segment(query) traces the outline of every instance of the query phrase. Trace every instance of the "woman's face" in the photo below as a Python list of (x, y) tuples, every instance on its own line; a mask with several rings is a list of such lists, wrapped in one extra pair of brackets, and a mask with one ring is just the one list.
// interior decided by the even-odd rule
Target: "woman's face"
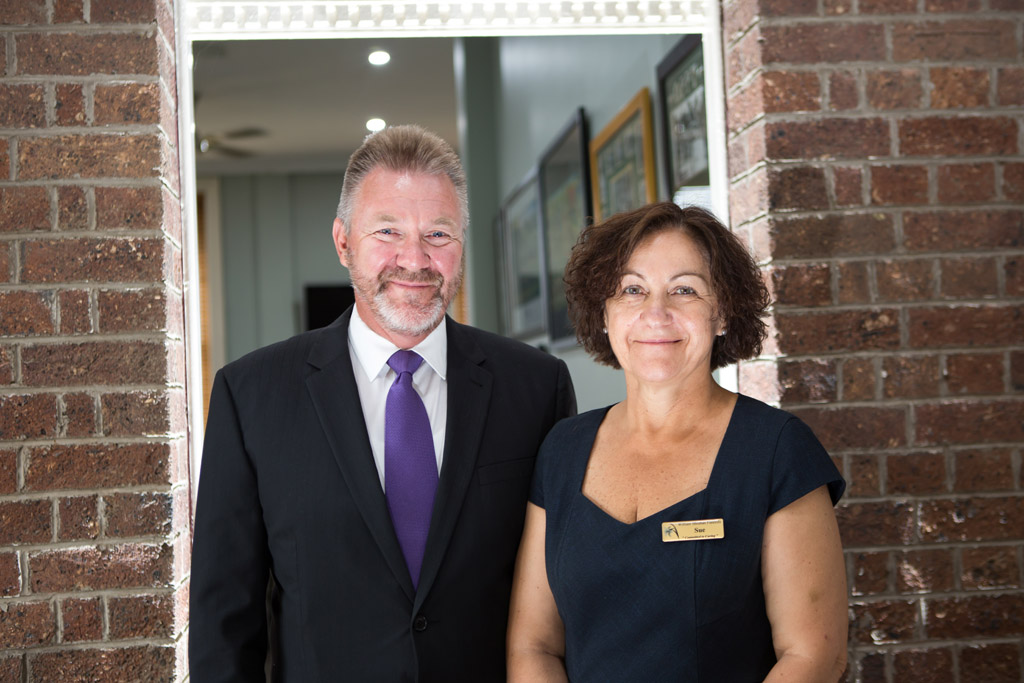
[(717, 308), (706, 260), (694, 240), (682, 229), (665, 229), (648, 238), (639, 245), (627, 263), (616, 294), (605, 302), (605, 321), (612, 350), (626, 374), (642, 382), (661, 383), (684, 379), (696, 372), (710, 373), (710, 358), (714, 337), (723, 329), (717, 318)]

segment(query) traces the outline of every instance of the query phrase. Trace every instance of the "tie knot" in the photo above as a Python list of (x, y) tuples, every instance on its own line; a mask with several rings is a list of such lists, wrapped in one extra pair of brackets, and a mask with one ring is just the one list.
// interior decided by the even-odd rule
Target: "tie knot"
[(391, 356), (387, 362), (388, 366), (392, 369), (399, 375), (407, 372), (411, 374), (415, 372), (422, 362), (423, 358), (413, 351), (409, 350), (398, 350)]

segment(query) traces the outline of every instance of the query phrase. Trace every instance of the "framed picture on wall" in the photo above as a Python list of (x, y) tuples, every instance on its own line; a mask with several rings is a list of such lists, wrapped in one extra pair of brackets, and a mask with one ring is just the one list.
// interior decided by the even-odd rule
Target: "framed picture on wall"
[(544, 333), (546, 320), (545, 309), (544, 262), (542, 249), (540, 193), (537, 170), (533, 168), (502, 204), (499, 217), (499, 250), (502, 256), (501, 260), (500, 281), (503, 306), (503, 328), (507, 335), (518, 339)]
[(564, 270), (571, 250), (589, 219), (591, 211), (587, 145), (588, 139), (584, 109), (579, 107), (541, 156), (539, 172), (546, 268), (547, 328), (553, 345), (574, 340), (574, 333), (569, 318), (563, 279)]
[(668, 195), (679, 203), (701, 203), (700, 198), (709, 194), (709, 174), (703, 55), (700, 35), (691, 35), (683, 38), (656, 67), (659, 90), (659, 103), (663, 130), (665, 169), (668, 182)]
[(653, 140), (653, 130), (649, 90), (645, 87), (639, 91), (590, 143), (590, 158), (595, 221), (600, 221), (615, 213), (633, 209), (655, 200), (657, 195)]

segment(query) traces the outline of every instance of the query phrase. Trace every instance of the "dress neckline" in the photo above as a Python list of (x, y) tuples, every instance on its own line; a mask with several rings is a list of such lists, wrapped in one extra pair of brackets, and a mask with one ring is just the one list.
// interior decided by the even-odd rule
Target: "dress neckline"
[(579, 474), (576, 490), (580, 498), (589, 506), (605, 518), (625, 528), (638, 526), (664, 516), (669, 512), (688, 503), (695, 502), (704, 496), (715, 485), (720, 466), (721, 456), (733, 433), (740, 402), (745, 398), (742, 394), (736, 393), (737, 397), (713, 463), (706, 486), (702, 489), (665, 507), (632, 522), (625, 522), (613, 516), (582, 492), (582, 488), (598, 431), (614, 404), (605, 407), (594, 424), (591, 440), (591, 446)]

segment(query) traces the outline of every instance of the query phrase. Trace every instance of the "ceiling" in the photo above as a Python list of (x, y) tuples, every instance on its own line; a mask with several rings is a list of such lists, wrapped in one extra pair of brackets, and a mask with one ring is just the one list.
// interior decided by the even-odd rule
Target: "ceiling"
[[(389, 124), (417, 123), (439, 134), (457, 148), (457, 113), (453, 66), (453, 42), (451, 38), (349, 39), (242, 40), (193, 42), (196, 140), (207, 139), (209, 151), (196, 151), (197, 171), (202, 174), (343, 170), (350, 154), (367, 135), (366, 120), (377, 116)], [(382, 67), (369, 64), (367, 55), (378, 48), (389, 51), (392, 60)]]

